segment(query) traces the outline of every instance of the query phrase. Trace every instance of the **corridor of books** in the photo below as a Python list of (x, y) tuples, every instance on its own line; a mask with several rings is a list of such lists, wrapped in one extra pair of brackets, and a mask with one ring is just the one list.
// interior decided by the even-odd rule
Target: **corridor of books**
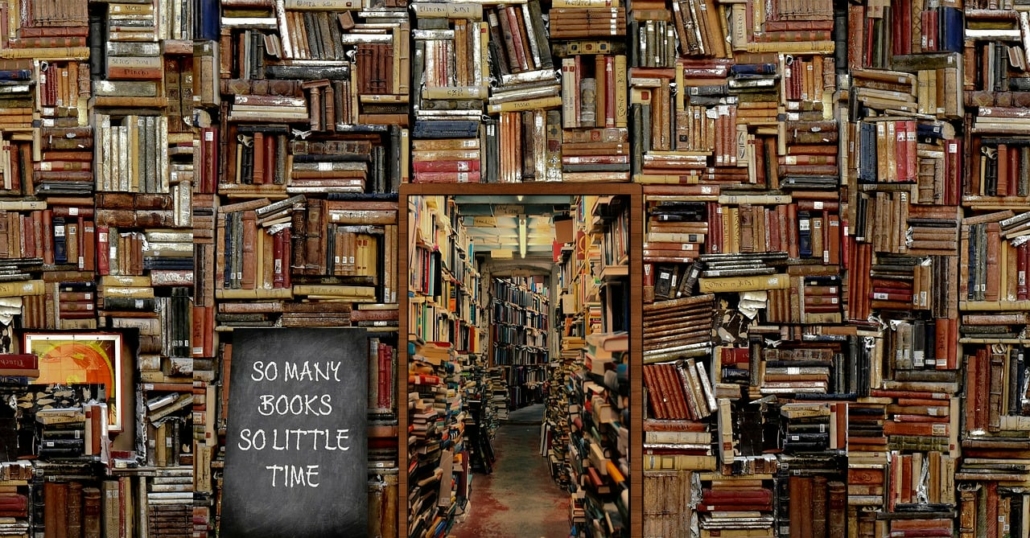
[(422, 536), (428, 531), (461, 538), (484, 536), (621, 536), (628, 517), (628, 384), (627, 363), (627, 200), (609, 196), (528, 195), (516, 196), (438, 195), (408, 197), (410, 274), (408, 300), (409, 536)]

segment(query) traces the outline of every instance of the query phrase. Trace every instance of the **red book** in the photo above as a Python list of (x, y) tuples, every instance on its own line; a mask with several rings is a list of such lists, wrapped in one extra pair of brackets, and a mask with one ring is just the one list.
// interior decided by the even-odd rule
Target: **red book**
[(283, 254), (281, 260), (283, 282), (281, 288), (288, 288), (292, 287), (291, 272), (292, 248), (290, 228), (286, 228), (279, 233), (282, 235), (283, 249)]
[(97, 271), (101, 275), (110, 275), (110, 258), (109, 227), (105, 225), (96, 225), (96, 232)]
[(427, 172), (471, 172), (480, 170), (480, 160), (450, 160), (448, 161), (421, 161), (413, 163), (413, 168), (416, 173)]
[(473, 172), (416, 172), (415, 177), (415, 183), (480, 183), (480, 172), (475, 171)]
[(917, 129), (915, 120), (907, 120), (903, 122), (905, 125), (905, 142), (906, 154), (905, 158), (906, 166), (906, 181), (916, 181), (918, 169), (917, 140)]
[(192, 343), (193, 341), (192, 354), (193, 357), (203, 357), (203, 345), (205, 326), (205, 307), (201, 306), (193, 306), (192, 329)]
[(795, 204), (786, 204), (787, 218), (787, 238), (788, 254), (791, 259), (795, 259), (800, 256), (799, 251), (798, 226), (797, 210)]
[[(945, 205), (954, 205), (958, 203), (962, 192), (962, 140), (949, 140), (945, 145)], [(980, 157), (969, 160), (969, 189), (968, 194), (980, 194)], [(980, 156), (980, 137), (973, 137), (970, 152), (976, 152), (971, 155)]]
[(906, 121), (894, 121), (895, 136), (895, 143), (894, 147), (896, 167), (896, 182), (904, 182), (908, 180), (908, 170), (906, 140)]
[(274, 183), (276, 164), (276, 151), (277, 137), (273, 135), (266, 135), (264, 139), (264, 157), (265, 183), (269, 184)]
[(83, 261), (82, 270), (91, 272), (96, 269), (95, 228), (95, 222), (91, 220), (80, 219), (80, 229), (83, 231), (80, 235), (81, 245), (80, 252)]
[(34, 369), (38, 368), (38, 357), (33, 354), (0, 354), (0, 369)]
[(899, 502), (903, 504), (910, 504), (912, 501), (912, 491), (911, 487), (912, 477), (912, 455), (902, 455), (899, 462), (901, 466), (901, 481), (899, 485), (900, 493)]
[(773, 209), (766, 209), (767, 220), (767, 224), (766, 228), (767, 232), (769, 251), (774, 252), (778, 252), (783, 251), (781, 240), (780, 229), (781, 218), (785, 215), (785, 206), (780, 205)]
[(1017, 274), (1017, 300), (1028, 300), (1028, 295), (1027, 276), (1028, 262), (1030, 262), (1030, 243), (1025, 243), (1016, 248)]
[(738, 364), (749, 364), (750, 348), (722, 348), (721, 353), (721, 363), (724, 365), (730, 366)]
[(215, 193), (218, 171), (218, 127), (209, 127), (201, 129), (201, 156), (202, 162), (201, 177), (199, 193)]
[(941, 317), (935, 320), (934, 327), (936, 333), (934, 336), (934, 342), (936, 346), (933, 353), (937, 360), (937, 369), (942, 370), (949, 361), (948, 350), (948, 339), (952, 337), (950, 329), (951, 325), (946, 318)]
[(874, 289), (870, 294), (869, 298), (874, 300), (883, 301), (897, 301), (910, 302), (912, 299), (912, 294), (894, 291), (889, 291), (881, 289)]
[(53, 214), (52, 210), (48, 209), (42, 211), (42, 222), (43, 254), (43, 259), (45, 264), (54, 264), (53, 234), (53, 226), (52, 222)]
[(746, 505), (752, 503), (771, 503), (773, 495), (771, 490), (761, 489), (740, 489), (736, 488), (723, 490), (716, 490), (705, 488), (703, 491), (703, 499), (702, 504), (709, 504)]
[(997, 153), (997, 169), (996, 196), (1008, 196), (1009, 187), (1009, 154), (1011, 152), (1007, 144), (998, 144), (996, 149)]
[(391, 393), (391, 381), (393, 376), (392, 359), (392, 348), (388, 345), (380, 343), (378, 349), (378, 381), (379, 385), (378, 396), (378, 406), (384, 409), (392, 407), (393, 396)]
[(931, 23), (931, 11), (923, 10), (920, 15), (921, 21), (921, 26), (923, 33), (921, 41), (921, 45), (925, 53), (936, 49), (936, 43), (932, 34), (930, 25)]
[(1008, 157), (1009, 159), (1008, 170), (1009, 174), (1007, 182), (1009, 186), (1008, 195), (1013, 196), (1017, 194), (1019, 179), (1020, 153), (1022, 152), (1018, 149), (1010, 148)]
[[(617, 88), (616, 88), (614, 72), (614, 56), (605, 55), (605, 73), (606, 85), (605, 98), (606, 100), (604, 109), (605, 111), (604, 126), (607, 128), (615, 128), (615, 107)], [(595, 120), (600, 124), (600, 117)]]
[(984, 484), (986, 491), (987, 517), (986, 516), (987, 528), (987, 532), (986, 536), (992, 537), (999, 536), (998, 529), (998, 504), (999, 499), (998, 492), (998, 483), (994, 481), (989, 481)]

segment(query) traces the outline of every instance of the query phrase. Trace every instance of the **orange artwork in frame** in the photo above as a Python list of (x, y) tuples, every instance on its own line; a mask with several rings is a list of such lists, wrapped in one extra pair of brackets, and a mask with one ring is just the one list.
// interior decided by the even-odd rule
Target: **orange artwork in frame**
[(28, 333), (23, 336), (23, 348), (25, 352), (37, 355), (40, 374), (32, 383), (44, 385), (97, 384), (104, 385), (107, 403), (109, 430), (122, 431), (122, 407), (123, 397), (120, 385), (122, 375), (121, 358), (122, 338), (121, 334), (101, 333), (72, 334), (68, 333)]

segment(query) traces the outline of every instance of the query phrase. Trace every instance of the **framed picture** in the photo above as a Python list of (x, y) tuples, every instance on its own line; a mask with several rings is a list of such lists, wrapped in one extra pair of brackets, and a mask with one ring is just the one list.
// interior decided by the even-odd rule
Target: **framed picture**
[(58, 333), (28, 333), (23, 336), (23, 352), (37, 355), (40, 374), (32, 383), (45, 385), (94, 384), (104, 384), (107, 401), (109, 430), (122, 431), (122, 418), (123, 396), (121, 388), (122, 370), (121, 358), (122, 338), (121, 334), (103, 333), (64, 334)]

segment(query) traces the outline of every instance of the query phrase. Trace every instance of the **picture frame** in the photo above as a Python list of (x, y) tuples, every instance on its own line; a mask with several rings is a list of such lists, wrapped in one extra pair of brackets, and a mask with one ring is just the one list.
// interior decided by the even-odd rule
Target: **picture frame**
[(32, 384), (41, 385), (104, 384), (108, 410), (108, 431), (119, 432), (123, 429), (124, 392), (121, 387), (122, 377), (122, 335), (115, 333), (25, 333), (23, 337), (23, 352), (37, 355), (40, 373), (39, 377), (31, 381)]

